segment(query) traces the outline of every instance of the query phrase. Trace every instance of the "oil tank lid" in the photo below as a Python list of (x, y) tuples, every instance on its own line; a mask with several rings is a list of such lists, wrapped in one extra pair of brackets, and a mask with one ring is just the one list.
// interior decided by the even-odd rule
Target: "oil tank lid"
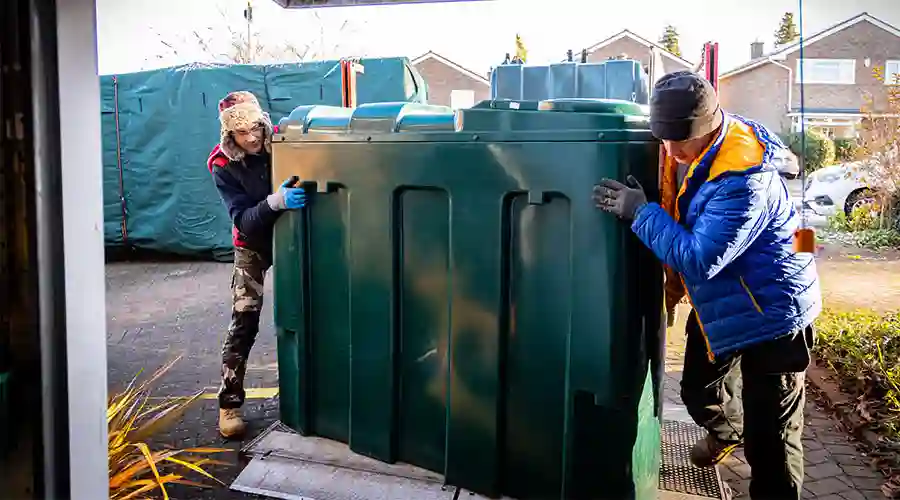
[(610, 99), (582, 98), (559, 98), (539, 101), (538, 110), (545, 111), (578, 112), (608, 114), (616, 114), (636, 116), (645, 116), (649, 114), (649, 110), (647, 106), (624, 100)]

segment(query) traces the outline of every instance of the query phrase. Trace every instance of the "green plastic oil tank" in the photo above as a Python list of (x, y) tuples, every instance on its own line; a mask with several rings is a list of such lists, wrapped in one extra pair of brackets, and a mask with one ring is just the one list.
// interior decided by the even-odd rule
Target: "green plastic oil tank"
[(652, 199), (657, 197), (659, 144), (650, 135), (645, 107), (625, 101), (562, 99), (545, 101), (487, 101), (455, 113), (444, 107), (404, 103), (367, 104), (354, 109), (301, 106), (280, 122), (273, 146), (274, 182), (297, 175), (311, 194), (309, 207), (284, 214), (276, 224), (274, 283), (282, 421), (300, 433), (345, 442), (357, 453), (388, 462), (403, 462), (443, 474), (447, 483), (493, 497), (504, 496), (521, 499), (655, 498), (660, 458), (660, 384), (663, 319), (661, 265), (621, 220), (597, 210), (591, 200), (592, 188), (600, 178), (636, 175)]

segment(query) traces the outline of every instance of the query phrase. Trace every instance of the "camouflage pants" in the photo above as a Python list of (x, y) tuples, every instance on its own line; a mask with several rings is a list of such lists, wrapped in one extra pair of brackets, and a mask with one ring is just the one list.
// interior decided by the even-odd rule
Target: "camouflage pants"
[(265, 275), (270, 265), (259, 253), (244, 248), (236, 247), (231, 287), (232, 291), (232, 315), (222, 352), (221, 386), (218, 396), (220, 408), (238, 408), (244, 404), (245, 393), (243, 384), (247, 360), (259, 330), (260, 314), (263, 303), (263, 292)]

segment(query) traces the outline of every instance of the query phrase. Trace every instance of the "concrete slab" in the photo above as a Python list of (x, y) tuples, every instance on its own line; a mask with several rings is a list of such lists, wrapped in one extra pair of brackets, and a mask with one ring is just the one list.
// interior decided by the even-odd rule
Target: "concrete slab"
[(271, 456), (266, 458), (259, 457), (251, 460), (231, 486), (232, 490), (279, 499), (291, 500), (453, 500), (455, 489), (445, 488), (439, 483), (341, 467), (295, 459)]
[[(253, 458), (231, 486), (232, 490), (286, 500), (453, 500), (461, 497), (473, 500), (489, 500), (482, 496), (444, 484), (443, 475), (405, 464), (389, 464), (353, 453), (347, 445), (326, 439), (299, 435), (279, 423), (275, 423), (257, 438), (246, 445), (241, 452)], [(689, 465), (688, 454), (691, 444), (703, 434), (691, 421), (665, 420), (663, 426), (663, 462), (660, 473), (660, 500), (704, 500), (724, 498), (726, 490), (716, 469), (699, 469)], [(682, 419), (689, 418), (681, 405), (672, 405), (669, 411), (672, 416)]]
[(443, 484), (443, 476), (439, 474), (403, 463), (390, 464), (355, 453), (345, 444), (318, 437), (308, 437), (295, 433), (283, 425), (276, 423), (242, 450), (247, 455), (253, 457), (276, 457), (286, 460), (311, 463), (374, 474), (434, 483), (439, 485)]

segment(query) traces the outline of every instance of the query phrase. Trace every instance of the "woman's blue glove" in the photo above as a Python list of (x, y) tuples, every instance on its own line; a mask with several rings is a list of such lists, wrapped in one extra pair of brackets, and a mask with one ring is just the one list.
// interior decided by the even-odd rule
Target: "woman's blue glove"
[(306, 198), (305, 189), (298, 187), (290, 187), (297, 181), (293, 177), (284, 181), (278, 191), (268, 196), (266, 200), (269, 207), (273, 210), (278, 211), (298, 209), (304, 207), (306, 203)]

